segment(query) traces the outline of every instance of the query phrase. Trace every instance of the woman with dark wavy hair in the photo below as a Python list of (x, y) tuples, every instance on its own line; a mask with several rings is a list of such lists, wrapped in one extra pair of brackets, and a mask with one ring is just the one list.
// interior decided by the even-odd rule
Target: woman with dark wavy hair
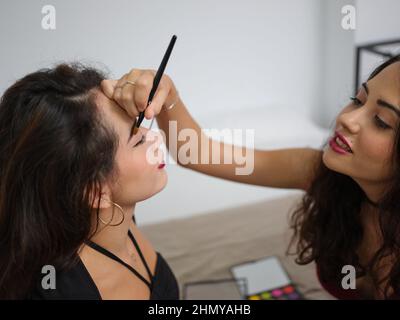
[(99, 70), (77, 64), (61, 64), (54, 68), (41, 70), (27, 75), (8, 88), (0, 100), (0, 299), (179, 299), (177, 282), (167, 263), (138, 229), (134, 221), (135, 204), (148, 198), (161, 191), (167, 183), (167, 176), (162, 162), (148, 161), (149, 149), (157, 155), (153, 159), (162, 159), (162, 152), (156, 138), (146, 142), (147, 131), (143, 128), (131, 135), (133, 119), (114, 101), (108, 98), (101, 92), (101, 84), (105, 77)]
[[(213, 176), (244, 183), (269, 187), (301, 189), (306, 193), (291, 219), (294, 232), (291, 245), (296, 244), (297, 263), (305, 265), (315, 260), (321, 284), (333, 295), (341, 299), (352, 299), (365, 298), (388, 299), (400, 297), (400, 148), (399, 127), (400, 105), (400, 56), (395, 56), (378, 67), (337, 117), (332, 136), (321, 150), (309, 148), (296, 148), (272, 150), (254, 150), (254, 171), (249, 175), (235, 175), (238, 164), (215, 164), (211, 159), (213, 150), (225, 150), (224, 143), (209, 139), (190, 115), (179, 97), (172, 81), (166, 76), (154, 101), (146, 110), (146, 117), (157, 116), (159, 127), (166, 133), (167, 142), (172, 141), (168, 131), (169, 121), (176, 120), (178, 133), (189, 128), (195, 130), (198, 136), (207, 141), (199, 146), (197, 161), (185, 162), (175, 159), (182, 166)], [(118, 81), (106, 80), (103, 84), (103, 90), (108, 97), (117, 101), (120, 106), (134, 114), (145, 109), (143, 98), (150, 90), (154, 72), (138, 70), (133, 70)], [(341, 283), (343, 279), (342, 267), (352, 265), (356, 273), (356, 289), (343, 289)], [(168, 98), (172, 102), (174, 95), (178, 100), (173, 109), (161, 111), (161, 102)], [(127, 87), (124, 92), (114, 89), (125, 81), (138, 81), (145, 85)], [(191, 141), (177, 141), (168, 146), (173, 156), (177, 156), (176, 149)], [(210, 159), (206, 165), (202, 159)]]

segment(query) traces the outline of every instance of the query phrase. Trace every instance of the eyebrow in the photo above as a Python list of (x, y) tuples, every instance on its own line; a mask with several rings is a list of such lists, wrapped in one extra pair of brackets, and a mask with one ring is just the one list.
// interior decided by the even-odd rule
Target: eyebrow
[(388, 103), (387, 102), (380, 99), (378, 99), (377, 102), (378, 105), (384, 107), (388, 108), (395, 112), (397, 115), (398, 116), (400, 117), (400, 114), (399, 107), (396, 107)]
[[(400, 118), (400, 108), (393, 105), (381, 99), (379, 99), (378, 98), (377, 103), (379, 106), (387, 108), (395, 112), (397, 116), (399, 116)], [(364, 82), (362, 85), (364, 88), (367, 94), (369, 94), (369, 90), (367, 84)]]
[(362, 85), (364, 88), (367, 94), (369, 94), (369, 90), (366, 83), (364, 83), (366, 82), (362, 83)]
[[(129, 135), (127, 140), (127, 144), (129, 143), (134, 134), (132, 133), (134, 133), (134, 129), (136, 124), (137, 119), (135, 116), (135, 119), (133, 123), (133, 125), (130, 130)], [(126, 115), (128, 115), (125, 109), (121, 107), (118, 103), (115, 103), (118, 107), (120, 111), (121, 111)]]

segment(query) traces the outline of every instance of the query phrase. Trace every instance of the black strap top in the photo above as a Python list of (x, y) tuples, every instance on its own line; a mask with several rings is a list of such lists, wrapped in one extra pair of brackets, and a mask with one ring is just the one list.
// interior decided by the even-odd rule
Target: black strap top
[[(153, 276), (143, 255), (138, 244), (133, 236), (133, 235), (129, 229), (128, 234), (128, 235), (135, 246), (144, 265), (151, 281), (150, 283), (146, 278), (145, 278), (131, 266), (123, 261), (118, 257), (106, 249), (91, 241), (87, 241), (86, 244), (95, 250), (105, 255), (110, 258), (126, 267), (128, 269), (147, 285), (149, 287), (150, 291), (152, 291), (153, 283)], [(158, 261), (158, 256), (157, 259)]]
[[(131, 266), (127, 264), (108, 250), (91, 241), (87, 241), (86, 244), (95, 250), (103, 254), (121, 264), (131, 271), (137, 277), (150, 288), (150, 300), (172, 300), (179, 299), (179, 288), (176, 279), (169, 266), (160, 253), (157, 252), (156, 267), (153, 276), (148, 265), (137, 242), (132, 233), (128, 230), (128, 235), (137, 250), (149, 276), (150, 282)], [(33, 299), (70, 299), (101, 300), (102, 298), (98, 289), (81, 259), (78, 256), (78, 262), (76, 266), (68, 270), (56, 275), (56, 289), (42, 289), (40, 280), (30, 297)]]

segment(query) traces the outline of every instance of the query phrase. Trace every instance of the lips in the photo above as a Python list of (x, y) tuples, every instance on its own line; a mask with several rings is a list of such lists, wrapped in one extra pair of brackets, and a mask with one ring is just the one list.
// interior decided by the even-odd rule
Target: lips
[(353, 153), (351, 146), (351, 144), (348, 139), (347, 139), (341, 134), (337, 131), (335, 131), (335, 135), (333, 138), (334, 142), (341, 148), (346, 151), (350, 153)]
[(158, 169), (163, 169), (165, 167), (165, 163), (161, 163), (158, 167)]

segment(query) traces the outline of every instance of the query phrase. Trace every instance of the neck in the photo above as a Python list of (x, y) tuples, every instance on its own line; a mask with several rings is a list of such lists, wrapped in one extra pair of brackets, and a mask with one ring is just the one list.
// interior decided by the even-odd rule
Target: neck
[(378, 208), (379, 207), (379, 203), (371, 200), (366, 194), (365, 200), (367, 204), (375, 208)]
[[(129, 245), (128, 231), (132, 222), (132, 217), (134, 213), (135, 205), (126, 207), (121, 206), (125, 214), (124, 220), (120, 225), (114, 226), (108, 226), (99, 221), (98, 229), (91, 239), (94, 242), (99, 245), (116, 254), (123, 254), (127, 252)], [(111, 220), (112, 216), (112, 211), (114, 208), (114, 217), (111, 222), (111, 224), (116, 224), (120, 222), (122, 218), (122, 213), (119, 209), (113, 206), (105, 209), (100, 209), (99, 215), (103, 220), (107, 222)], [(97, 220), (93, 221), (93, 226), (96, 226)]]
[(379, 207), (380, 199), (382, 198), (385, 185), (381, 183), (376, 183), (366, 182), (356, 181), (364, 192), (365, 194), (365, 202), (370, 206), (374, 208), (378, 208)]

